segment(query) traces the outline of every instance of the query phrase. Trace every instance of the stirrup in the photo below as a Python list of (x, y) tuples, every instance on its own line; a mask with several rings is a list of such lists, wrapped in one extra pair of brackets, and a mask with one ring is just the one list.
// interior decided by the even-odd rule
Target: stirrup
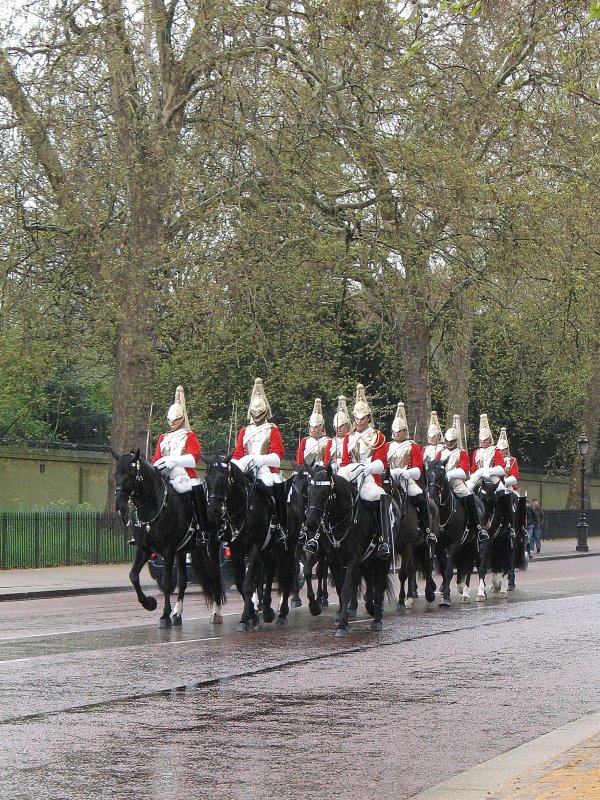
[(134, 538), (132, 537), (128, 539), (127, 540), (127, 544), (133, 546), (135, 546), (136, 542)]
[(317, 538), (312, 538), (307, 541), (303, 548), (306, 553), (313, 554), (317, 554), (319, 547), (319, 542)]
[(429, 529), (426, 529), (426, 542), (429, 544), (437, 544), (438, 540), (436, 535)]
[(383, 541), (378, 544), (377, 554), (380, 559), (387, 559), (391, 555), (391, 551), (389, 545)]
[(481, 542), (484, 541), (489, 540), (489, 533), (483, 528), (479, 527), (477, 531), (478, 540)]
[(513, 527), (511, 526), (509, 526), (509, 538), (511, 539), (515, 539), (516, 537), (516, 533)]

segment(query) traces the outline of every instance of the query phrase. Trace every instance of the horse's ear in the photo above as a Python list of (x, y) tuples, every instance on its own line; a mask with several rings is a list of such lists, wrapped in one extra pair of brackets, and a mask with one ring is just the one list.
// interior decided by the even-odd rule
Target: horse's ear
[(112, 455), (114, 459), (118, 461), (120, 458), (120, 457), (110, 446), (110, 452)]
[(207, 464), (205, 465), (210, 465), (212, 461), (212, 460), (203, 453), (201, 453), (200, 457), (203, 463)]
[(223, 461), (226, 463), (230, 463), (233, 457), (233, 452), (224, 457)]
[(326, 467), (326, 471), (329, 478), (331, 479), (333, 474), (333, 467), (331, 462), (329, 462)]
[(135, 459), (136, 461), (140, 458), (140, 454), (141, 452), (140, 448), (138, 448), (135, 454)]

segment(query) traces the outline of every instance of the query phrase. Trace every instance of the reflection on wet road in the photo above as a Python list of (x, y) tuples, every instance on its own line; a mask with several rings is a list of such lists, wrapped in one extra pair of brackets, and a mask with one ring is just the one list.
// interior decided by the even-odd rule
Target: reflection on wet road
[(507, 601), (490, 600), (489, 604), (426, 610), (424, 600), (401, 618), (388, 609), (382, 634), (372, 634), (364, 612), (345, 641), (333, 637), (333, 608), (314, 619), (304, 607), (291, 612), (289, 629), (277, 630), (271, 625), (246, 635), (234, 634), (237, 612), (227, 618), (221, 630), (209, 626), (206, 610), (196, 598), (187, 602), (183, 630), (158, 631), (155, 618), (136, 608), (131, 594), (4, 604), (5, 624), (0, 639), (2, 750), (0, 761), (2, 800), (140, 796), (167, 800), (183, 798), (292, 798), (328, 795), (343, 798), (402, 798), (600, 707), (598, 579), (593, 558), (575, 565), (541, 563), (518, 579), (518, 591)]

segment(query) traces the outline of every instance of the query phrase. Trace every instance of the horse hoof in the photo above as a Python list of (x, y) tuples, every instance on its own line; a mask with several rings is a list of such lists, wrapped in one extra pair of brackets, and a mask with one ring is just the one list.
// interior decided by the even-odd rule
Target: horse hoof
[(171, 627), (172, 626), (172, 622), (170, 617), (166, 618), (161, 618), (159, 621), (159, 626), (157, 626), (161, 629), (166, 629)]
[(338, 611), (334, 616), (334, 622), (338, 623), (341, 619), (341, 611)]
[(438, 605), (441, 607), (450, 607), (451, 604), (449, 599), (442, 597)]
[(406, 607), (409, 611), (410, 610), (413, 608), (413, 598), (408, 597), (406, 601)]
[(347, 615), (348, 619), (355, 620), (357, 617), (357, 610), (355, 609), (348, 609)]
[(373, 620), (370, 627), (373, 632), (381, 632), (383, 628), (382, 622), (380, 621)]
[(366, 603), (365, 605), (365, 609), (369, 616), (374, 617), (375, 615), (375, 608), (374, 604), (370, 603)]
[(173, 614), (171, 618), (172, 623), (174, 627), (182, 627), (182, 616), (179, 614)]
[(425, 595), (426, 601), (429, 603), (433, 603), (435, 600), (436, 595), (434, 590), (426, 590)]
[(309, 601), (309, 611), (312, 616), (319, 616), (322, 612), (322, 607), (320, 603), (316, 601)]
[(145, 609), (149, 611), (154, 611), (157, 607), (157, 600), (153, 597), (150, 596), (145, 598), (142, 604)]
[(262, 613), (263, 615), (263, 619), (265, 623), (272, 623), (275, 617), (275, 613), (273, 609), (271, 608), (265, 608)]
[(476, 598), (476, 602), (486, 602), (487, 597), (485, 593), (483, 594), (477, 594)]
[(509, 583), (508, 586), (508, 591), (514, 591), (516, 587), (515, 583)]
[(249, 630), (248, 629), (247, 623), (243, 622), (240, 622), (236, 627), (236, 633), (245, 633)]
[(508, 595), (509, 594), (505, 591), (500, 591), (498, 595), (499, 599), (507, 599)]
[(339, 627), (336, 629), (335, 636), (338, 637), (345, 637), (349, 635), (349, 629), (346, 627)]
[(288, 621), (286, 617), (278, 617), (276, 621), (276, 626), (281, 627), (286, 627), (289, 625)]
[(210, 623), (213, 624), (223, 624), (223, 616), (219, 613), (214, 611), (211, 615), (210, 619)]
[(328, 598), (327, 600), (326, 598), (322, 600), (321, 605), (324, 609), (325, 608), (329, 606)]
[(406, 607), (404, 603), (399, 601), (396, 608), (397, 609), (397, 613), (403, 615), (406, 613)]
[(291, 607), (294, 608), (301, 607), (302, 605), (302, 600), (299, 598), (293, 598), (290, 603)]
[(249, 618), (247, 622), (247, 626), (248, 630), (253, 629), (254, 629), (258, 626), (259, 622), (258, 616), (254, 616)]

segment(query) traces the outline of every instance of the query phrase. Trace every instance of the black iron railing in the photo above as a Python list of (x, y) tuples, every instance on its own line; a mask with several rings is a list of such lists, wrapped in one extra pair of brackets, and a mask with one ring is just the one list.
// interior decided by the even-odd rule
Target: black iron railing
[(118, 515), (91, 511), (6, 511), (0, 511), (0, 565), (1, 569), (58, 566), (81, 564), (122, 563), (130, 559), (131, 553), (127, 545), (122, 521)]

